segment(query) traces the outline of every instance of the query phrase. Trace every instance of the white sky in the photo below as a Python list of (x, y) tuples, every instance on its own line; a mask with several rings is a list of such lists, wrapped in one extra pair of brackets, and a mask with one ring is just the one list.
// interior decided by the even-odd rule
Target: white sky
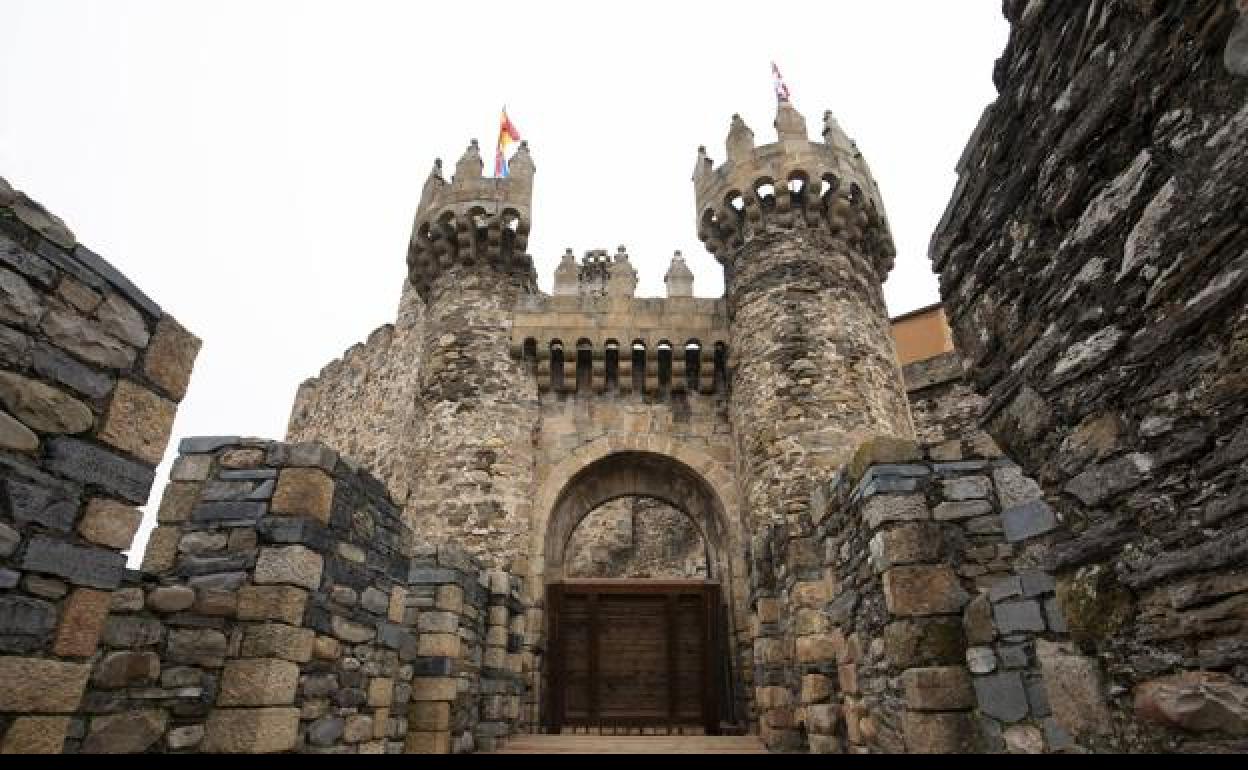
[(82, 242), (100, 253), (205, 342), (131, 560), (137, 565), (180, 436), (234, 434), (282, 438), (297, 384), (395, 315), (413, 209), (434, 157), (442, 157), (449, 173), (471, 137), (479, 138), (489, 173), (501, 104), (530, 144), (537, 169), (530, 249), (547, 292), (560, 253), (626, 245), (640, 276), (639, 295), (663, 295), (662, 276), (673, 249), (682, 249), (695, 275), (697, 295), (719, 296), (722, 272), (697, 239), (691, 173), (700, 143), (720, 163), (731, 113), (740, 112), (761, 144), (774, 141), (770, 59), (775, 58), (815, 139), (829, 107), (866, 156), (881, 186), (899, 254), (885, 293), (894, 316), (939, 299), (925, 248), (955, 183), (954, 165), (984, 106), (995, 97), (990, 74), (1009, 34), (997, 0), (841, 0), (770, 2), (495, 2), (453, 3), (285, 0), (0, 0), (0, 175), (62, 217)]

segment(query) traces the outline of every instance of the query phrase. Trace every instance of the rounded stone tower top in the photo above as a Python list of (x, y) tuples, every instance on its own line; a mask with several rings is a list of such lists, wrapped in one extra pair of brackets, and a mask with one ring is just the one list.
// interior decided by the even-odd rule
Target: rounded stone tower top
[(805, 120), (787, 99), (779, 102), (775, 119), (777, 142), (756, 147), (753, 132), (739, 115), (733, 115), (726, 141), (726, 161), (716, 169), (705, 148), (700, 146), (693, 176), (697, 205), (697, 234), (722, 264), (748, 240), (768, 227), (822, 227), (874, 259), (882, 279), (892, 267), (895, 251), (878, 187), (861, 153), (841, 129), (830, 111), (824, 114), (823, 142), (810, 141)]
[(425, 183), (414, 220), (407, 258), (410, 280), (423, 298), (427, 299), (429, 286), (441, 271), (455, 264), (485, 264), (510, 272), (534, 275), (532, 258), (525, 253), (531, 221), (532, 184), (535, 169), (526, 140), (522, 142), (509, 164), (510, 176), (503, 178), (483, 177), (483, 160), (477, 140), (473, 139), (455, 166), (455, 173), (449, 184), (442, 177), (442, 161), (438, 159)]

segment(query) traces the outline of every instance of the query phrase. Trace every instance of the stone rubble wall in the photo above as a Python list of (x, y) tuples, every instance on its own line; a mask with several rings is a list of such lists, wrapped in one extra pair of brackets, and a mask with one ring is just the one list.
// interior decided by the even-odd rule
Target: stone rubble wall
[(1248, 5), (1243, 1), (1048, 3), (1005, 2), (1011, 38), (993, 73), (1000, 97), (987, 108), (958, 165), (959, 182), (930, 249), (958, 348), (972, 365), (974, 387), (987, 398), (986, 429), (1045, 489), (1067, 531), (1042, 560), (1058, 574), (1058, 593), (1079, 650), (1100, 660), (1101, 697), (1111, 716), (1096, 707), (1083, 726), (1090, 746), (1103, 751), (1248, 751), (1248, 584), (1242, 575), (1248, 549), (1248, 227), (1248, 77)]
[(159, 463), (165, 451), (178, 403), (183, 398), (201, 342), (104, 260), (80, 244), (60, 220), (0, 179), (0, 753), (56, 753), (77, 739), (74, 715), (83, 699), (113, 594), (124, 578), (126, 558)]
[(851, 463), (817, 489), (812, 499), (816, 527), (809, 537), (793, 537), (776, 525), (752, 542), (751, 594), (755, 616), (755, 677), (761, 736), (772, 750), (820, 753), (947, 753), (988, 752), (1034, 753), (1078, 750), (1073, 728), (1108, 715), (1098, 701), (1094, 662), (1072, 650), (1056, 600), (1054, 577), (1037, 560), (1060, 530), (1056, 516), (1037, 485), (1006, 457), (977, 455), (974, 437), (962, 440), (956, 454), (946, 441), (937, 449), (885, 438), (864, 444)]
[(427, 547), (408, 553), (410, 539), (399, 508), (378, 479), (319, 443), (289, 444), (231, 436), (183, 439), (141, 568), (114, 597), (83, 704), (66, 750), (86, 752), (263, 753), (380, 753), (465, 751), (494, 746), (518, 727), (524, 688), (519, 650), (524, 614), (519, 583), (503, 573), (485, 574), (470, 556), (453, 548)]
[(416, 405), (423, 354), (425, 308), (414, 288), (405, 281), (395, 324), (384, 325), (371, 333), (366, 342), (355, 345), (299, 387), (291, 412), (286, 438), (290, 442), (320, 441), (357, 460), (387, 484), (393, 498), (401, 503), (407, 499), (412, 481), (411, 452), (418, 431)]
[(708, 577), (708, 565), (706, 544), (696, 525), (684, 512), (653, 498), (621, 498), (599, 507), (579, 524), (568, 544), (565, 575), (572, 578), (687, 578)]

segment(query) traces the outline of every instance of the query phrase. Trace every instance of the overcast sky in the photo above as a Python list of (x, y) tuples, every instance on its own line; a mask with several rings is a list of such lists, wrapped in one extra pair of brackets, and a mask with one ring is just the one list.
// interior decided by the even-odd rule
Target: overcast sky
[(530, 146), (537, 168), (530, 249), (547, 292), (561, 252), (626, 246), (640, 274), (639, 295), (662, 295), (662, 274), (674, 249), (684, 251), (703, 297), (722, 293), (722, 271), (697, 240), (691, 172), (700, 143), (719, 164), (731, 114), (739, 111), (761, 144), (774, 140), (770, 60), (775, 58), (815, 138), (829, 108), (866, 156), (880, 184), (899, 255), (884, 292), (893, 315), (939, 300), (925, 247), (955, 184), (954, 166), (983, 108), (995, 95), (990, 74), (1009, 33), (997, 0), (717, 2), (316, 2), (312, 0), (0, 0), (0, 175), (62, 217), (82, 242), (100, 253), (205, 342), (131, 560), (136, 565), (179, 437), (214, 433), (283, 438), (296, 386), (377, 326), (394, 320), (414, 206), (435, 156), (451, 168), (472, 137), (490, 162), (502, 104)]

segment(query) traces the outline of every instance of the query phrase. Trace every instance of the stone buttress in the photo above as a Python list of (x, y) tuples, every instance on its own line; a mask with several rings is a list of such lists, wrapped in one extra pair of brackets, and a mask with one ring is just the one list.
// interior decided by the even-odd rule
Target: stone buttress
[(515, 155), (509, 178), (486, 178), (475, 139), (458, 163), (451, 183), (443, 181), (439, 160), (424, 187), (408, 252), (409, 280), (426, 303), (425, 357), (418, 387), (418, 410), (425, 412), (415, 422), (425, 434), (413, 459), (415, 484), (406, 512), (416, 536), (442, 541), (446, 532), (455, 532), (462, 546), (501, 563), (527, 548), (529, 536), (529, 503), (533, 466), (532, 434), (539, 419), (536, 386), (520, 364), (509, 357), (510, 319), (517, 296), (537, 291), (532, 260), (526, 250), (534, 167), (525, 144)]

